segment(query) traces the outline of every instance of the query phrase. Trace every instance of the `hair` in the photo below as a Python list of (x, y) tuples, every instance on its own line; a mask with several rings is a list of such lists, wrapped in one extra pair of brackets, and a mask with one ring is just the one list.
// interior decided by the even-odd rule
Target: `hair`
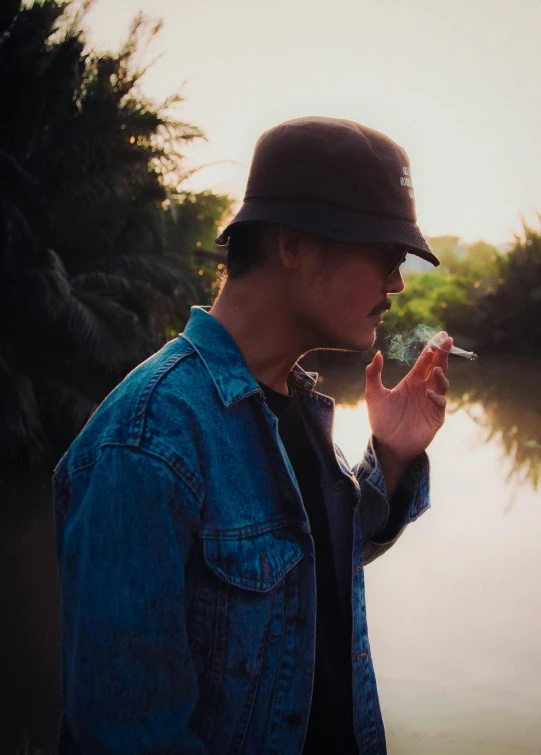
[[(231, 279), (238, 279), (255, 269), (261, 269), (268, 259), (277, 240), (280, 225), (264, 221), (249, 221), (233, 226), (230, 232), (227, 248), (226, 267), (226, 276)], [(318, 272), (326, 280), (330, 279), (337, 263), (327, 251), (328, 240), (318, 236), (321, 243), (319, 249), (320, 264)]]
[(227, 247), (226, 269), (228, 277), (232, 279), (240, 278), (254, 269), (261, 268), (268, 258), (269, 249), (276, 236), (279, 226), (275, 224), (262, 221), (252, 221), (238, 224), (231, 229)]

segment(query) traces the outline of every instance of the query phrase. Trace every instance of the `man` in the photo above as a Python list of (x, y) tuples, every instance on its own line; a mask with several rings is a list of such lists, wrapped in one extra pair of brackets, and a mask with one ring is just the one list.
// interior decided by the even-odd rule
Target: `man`
[(378, 352), (367, 369), (366, 398), (373, 435), (362, 461), (352, 470), (332, 439), (333, 401), (313, 389), (317, 378), (298, 367), (298, 358), (313, 349), (369, 350), (381, 315), (404, 285), (399, 268), (408, 252), (438, 264), (416, 225), (408, 158), (403, 150), (382, 134), (346, 120), (303, 117), (265, 132), (256, 146), (243, 207), (218, 241), (228, 243), (228, 277), (212, 309), (194, 307), (185, 332), (132, 372), (102, 404), (58, 466), (55, 479), (59, 571), (62, 591), (63, 679), (65, 706), (60, 753), (311, 755), (315, 753), (381, 755), (386, 749), (366, 626), (363, 565), (390, 548), (404, 528), (428, 507), (428, 467), (424, 450), (444, 422), (448, 337), (440, 350), (426, 349), (408, 376), (391, 392), (381, 385), (382, 357)]

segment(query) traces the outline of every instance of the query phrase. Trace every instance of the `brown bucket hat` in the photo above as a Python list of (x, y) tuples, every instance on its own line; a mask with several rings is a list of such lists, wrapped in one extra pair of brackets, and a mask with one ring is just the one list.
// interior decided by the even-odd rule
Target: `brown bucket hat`
[(227, 244), (232, 229), (242, 223), (261, 221), (277, 223), (339, 241), (347, 242), (397, 245), (437, 266), (440, 262), (430, 249), (417, 224), (414, 195), (409, 161), (405, 151), (387, 136), (350, 120), (319, 117), (305, 117), (282, 123), (265, 132), (257, 142), (252, 160), (244, 202), (238, 213), (216, 241), (219, 246)]

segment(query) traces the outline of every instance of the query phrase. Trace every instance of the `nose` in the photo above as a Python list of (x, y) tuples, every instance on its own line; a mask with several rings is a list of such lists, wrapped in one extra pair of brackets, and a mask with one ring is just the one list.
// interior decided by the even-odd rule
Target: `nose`
[(396, 294), (401, 292), (405, 289), (405, 284), (399, 267), (390, 277), (386, 283), (385, 289), (385, 293), (390, 294)]

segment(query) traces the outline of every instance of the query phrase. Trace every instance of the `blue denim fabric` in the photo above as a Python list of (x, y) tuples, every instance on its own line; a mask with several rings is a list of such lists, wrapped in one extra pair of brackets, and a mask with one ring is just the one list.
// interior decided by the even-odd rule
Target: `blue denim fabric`
[[(314, 546), (306, 511), (290, 464), (278, 434), (277, 423), (233, 338), (204, 308), (193, 308), (186, 331), (133, 371), (104, 401), (58, 465), (54, 479), (58, 559), (62, 598), (62, 655), (65, 710), (60, 753), (263, 755), (301, 755), (311, 701), (314, 661), (316, 599)], [(295, 366), (294, 374), (324, 469), (321, 482), (328, 511), (342, 607), (351, 620), (355, 732), (362, 755), (383, 755), (386, 745), (367, 633), (363, 565), (388, 549), (405, 526), (428, 507), (428, 465), (424, 455), (410, 468), (402, 489), (409, 500), (400, 528), (388, 542), (363, 541), (363, 522), (376, 531), (384, 526), (389, 509), (384, 481), (370, 442), (362, 462), (352, 470), (332, 439), (334, 400), (314, 391), (316, 377)]]

